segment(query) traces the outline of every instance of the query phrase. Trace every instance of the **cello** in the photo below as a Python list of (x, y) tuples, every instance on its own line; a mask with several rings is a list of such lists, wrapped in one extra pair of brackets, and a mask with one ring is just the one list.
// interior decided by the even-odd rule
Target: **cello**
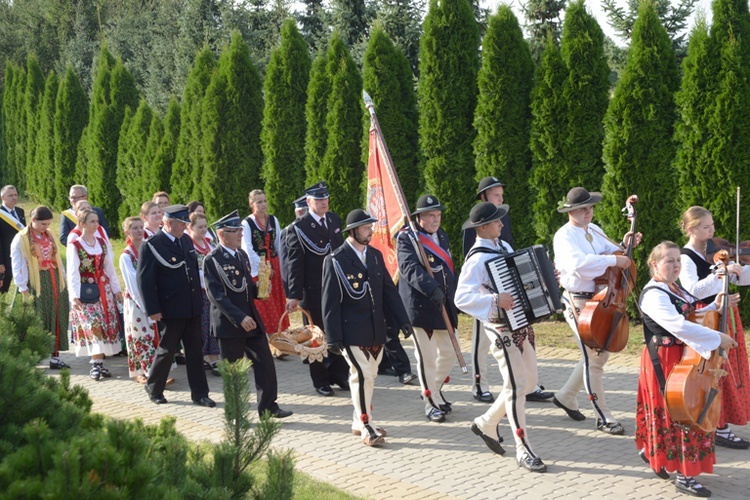
[[(696, 427), (705, 432), (713, 432), (716, 428), (721, 414), (722, 400), (721, 388), (723, 377), (728, 374), (723, 368), (726, 357), (724, 349), (720, 347), (713, 351), (709, 359), (705, 359), (685, 344), (681, 361), (674, 366), (666, 381), (664, 393), (667, 410), (674, 423), (688, 427)], [(707, 312), (703, 320), (703, 325), (723, 333), (727, 332), (727, 317), (729, 311), (728, 288), (729, 281), (726, 269), (729, 259), (729, 252), (720, 250), (715, 257), (717, 272), (722, 277), (724, 297), (721, 312), (713, 311)]]
[(632, 257), (635, 239), (637, 214), (634, 206), (638, 199), (637, 195), (630, 195), (627, 200), (623, 212), (630, 221), (630, 231), (632, 235), (624, 253), (630, 260), (630, 267), (623, 269), (613, 266), (609, 267), (605, 273), (595, 280), (597, 285), (606, 284), (605, 288), (596, 293), (585, 305), (578, 317), (578, 330), (581, 341), (590, 348), (600, 351), (618, 352), (623, 350), (627, 344), (629, 333), (629, 318), (626, 310), (628, 297), (634, 287), (637, 275), (636, 267)]

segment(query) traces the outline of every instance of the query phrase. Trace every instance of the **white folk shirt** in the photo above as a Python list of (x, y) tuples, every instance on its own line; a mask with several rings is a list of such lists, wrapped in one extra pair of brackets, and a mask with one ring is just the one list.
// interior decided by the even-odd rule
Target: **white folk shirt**
[(608, 240), (601, 229), (591, 222), (588, 226), (588, 232), (593, 239), (590, 243), (586, 238), (586, 231), (568, 222), (556, 232), (553, 242), (556, 269), (560, 272), (560, 285), (568, 291), (575, 293), (590, 293), (596, 291), (594, 279), (604, 274), (607, 268), (616, 265), (616, 256), (609, 254), (622, 249), (617, 245)]
[[(252, 232), (249, 224), (244, 218), (241, 223), (243, 230), (243, 236), (241, 244), (241, 247), (248, 255), (251, 267), (251, 276), (254, 278), (258, 276), (261, 259), (259, 255), (255, 252), (252, 241)], [(278, 218), (274, 217), (275, 231), (275, 238), (273, 243), (278, 256), (281, 242), (280, 239), (281, 230), (279, 225)], [(259, 225), (254, 214), (249, 216), (255, 223), (257, 227)], [(280, 268), (282, 268), (285, 264), (280, 261)], [(270, 215), (268, 220), (270, 222)]]
[[(689, 292), (700, 299), (713, 296), (723, 291), (723, 283), (717, 274), (710, 274), (701, 280), (698, 279), (698, 273), (697, 268), (693, 260), (687, 255), (682, 254), (681, 261), (682, 266), (679, 279), (681, 285)], [(750, 285), (750, 266), (742, 266), (742, 270), (738, 280), (735, 274), (730, 274), (730, 283), (737, 284), (743, 286)], [(692, 245), (689, 244), (684, 247), (702, 257), (701, 253), (696, 250)]]
[[(706, 359), (710, 358), (711, 352), (719, 346), (720, 340), (718, 332), (688, 320), (676, 310), (667, 293), (656, 290), (646, 290), (642, 296), (640, 305), (641, 311), (667, 331), (682, 341)], [(652, 279), (647, 284), (644, 288), (655, 286), (667, 291), (673, 296), (667, 285)], [(701, 311), (716, 310), (715, 304), (713, 303)], [(694, 301), (690, 296), (685, 297), (677, 296), (688, 302)]]
[[(458, 281), (455, 296), (455, 305), (462, 311), (486, 323), (496, 322), (498, 318), (496, 314), (497, 301), (496, 294), (487, 286), (491, 283), (490, 277), (485, 265), (487, 261), (496, 258), (499, 254), (480, 252), (475, 252), (463, 265)], [(477, 237), (472, 249), (479, 247), (484, 247), (494, 250), (503, 250), (507, 253), (512, 253), (513, 249), (505, 241), (491, 240)], [(505, 289), (498, 289), (497, 294), (504, 293)]]

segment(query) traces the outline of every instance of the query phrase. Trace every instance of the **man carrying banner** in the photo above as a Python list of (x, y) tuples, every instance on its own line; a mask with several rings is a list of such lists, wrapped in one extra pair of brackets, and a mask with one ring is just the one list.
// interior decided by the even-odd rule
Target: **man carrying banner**
[(5, 185), (0, 191), (0, 198), (3, 202), (0, 206), (0, 293), (7, 293), (13, 276), (12, 270), (11, 243), (16, 234), (25, 227), (26, 223), (23, 209), (17, 206), (18, 198), (18, 193), (16, 188), (11, 185)]
[[(291, 312), (300, 306), (309, 312), (315, 326), (323, 326), (323, 317), (321, 309), (321, 299), (323, 262), (326, 256), (342, 245), (341, 220), (338, 215), (329, 211), (329, 195), (326, 183), (320, 182), (306, 190), (306, 202), (310, 211), (294, 223), (287, 236), (287, 299), (286, 309)], [(313, 361), (309, 363), (310, 375), (317, 393), (326, 397), (335, 395), (330, 384), (336, 384), (344, 390), (348, 390), (348, 365), (340, 354), (330, 353), (322, 362)]]
[[(457, 314), (454, 303), (456, 277), (447, 234), (440, 226), (444, 207), (434, 195), (424, 195), (418, 199), (416, 211), (412, 213), (416, 220), (418, 234), (406, 229), (399, 233), (397, 242), (399, 271), (399, 291), (414, 329), (414, 339), (418, 372), (427, 419), (433, 422), (443, 422), (447, 413), (451, 412), (451, 403), (446, 401), (441, 390), (456, 360), (442, 310), (445, 304), (452, 327), (457, 328)], [(421, 242), (427, 259), (426, 263), (421, 260), (417, 240)], [(426, 265), (431, 267), (432, 273), (427, 272)]]

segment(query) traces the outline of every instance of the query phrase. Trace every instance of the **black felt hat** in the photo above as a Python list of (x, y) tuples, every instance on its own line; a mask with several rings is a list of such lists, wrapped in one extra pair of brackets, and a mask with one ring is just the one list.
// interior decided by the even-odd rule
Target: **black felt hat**
[(487, 190), (496, 187), (505, 187), (507, 184), (502, 183), (495, 177), (490, 176), (484, 178), (480, 181), (476, 195), (477, 200), (481, 199), (481, 195)]
[(446, 208), (445, 206), (441, 205), (437, 197), (428, 194), (420, 197), (417, 202), (416, 209), (412, 214), (414, 216), (425, 212), (438, 210), (443, 212)]
[(377, 222), (377, 219), (373, 217), (368, 213), (362, 209), (357, 209), (350, 211), (346, 218), (346, 226), (343, 231), (350, 231), (360, 226)]
[(462, 224), (462, 229), (474, 228), (479, 227), (499, 219), (508, 213), (509, 207), (505, 204), (497, 206), (490, 202), (483, 202), (474, 206), (471, 210), (469, 219)]
[(568, 192), (565, 198), (556, 211), (563, 213), (569, 212), (576, 209), (592, 206), (598, 204), (602, 199), (601, 193), (597, 192), (590, 192), (582, 187), (575, 187)]

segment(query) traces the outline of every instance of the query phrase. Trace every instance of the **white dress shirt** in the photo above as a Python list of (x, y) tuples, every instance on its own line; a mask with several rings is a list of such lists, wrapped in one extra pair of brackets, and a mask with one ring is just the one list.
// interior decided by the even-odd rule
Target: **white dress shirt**
[[(497, 300), (496, 295), (504, 292), (504, 289), (498, 289), (496, 294), (488, 287), (491, 283), (485, 262), (498, 256), (498, 254), (481, 252), (477, 252), (465, 261), (458, 279), (454, 302), (458, 309), (486, 323), (497, 321)], [(494, 250), (503, 250), (507, 253), (512, 253), (513, 249), (504, 241), (493, 240), (477, 237), (472, 249), (479, 247), (484, 247)]]
[(556, 269), (560, 272), (560, 285), (568, 291), (575, 293), (584, 293), (595, 292), (596, 287), (593, 279), (603, 275), (607, 268), (616, 265), (616, 257), (612, 253), (622, 249), (604, 237), (604, 232), (596, 225), (590, 222), (588, 232), (592, 239), (590, 243), (586, 238), (587, 231), (568, 222), (557, 231), (554, 237), (553, 244)]
[[(679, 279), (681, 285), (688, 291), (699, 299), (710, 297), (717, 294), (723, 290), (723, 286), (722, 281), (718, 275), (712, 273), (699, 281), (697, 267), (692, 259), (687, 255), (682, 254), (680, 257), (682, 266)], [(750, 266), (742, 266), (742, 270), (738, 280), (735, 274), (730, 274), (730, 282), (744, 286), (750, 285)], [(690, 249), (703, 259), (703, 256), (691, 245), (689, 244), (684, 247)]]
[[(258, 275), (261, 258), (254, 250), (252, 242), (252, 234), (249, 223), (244, 218), (241, 224), (243, 228), (243, 236), (241, 246), (244, 251), (248, 254), (251, 266), (251, 273), (252, 277), (257, 277)], [(277, 255), (280, 248), (280, 237), (281, 231), (277, 217), (274, 217), (275, 231), (275, 237), (274, 244)], [(254, 214), (249, 216), (255, 223), (257, 227), (259, 225)], [(284, 266), (284, 263), (280, 262), (280, 266)]]

